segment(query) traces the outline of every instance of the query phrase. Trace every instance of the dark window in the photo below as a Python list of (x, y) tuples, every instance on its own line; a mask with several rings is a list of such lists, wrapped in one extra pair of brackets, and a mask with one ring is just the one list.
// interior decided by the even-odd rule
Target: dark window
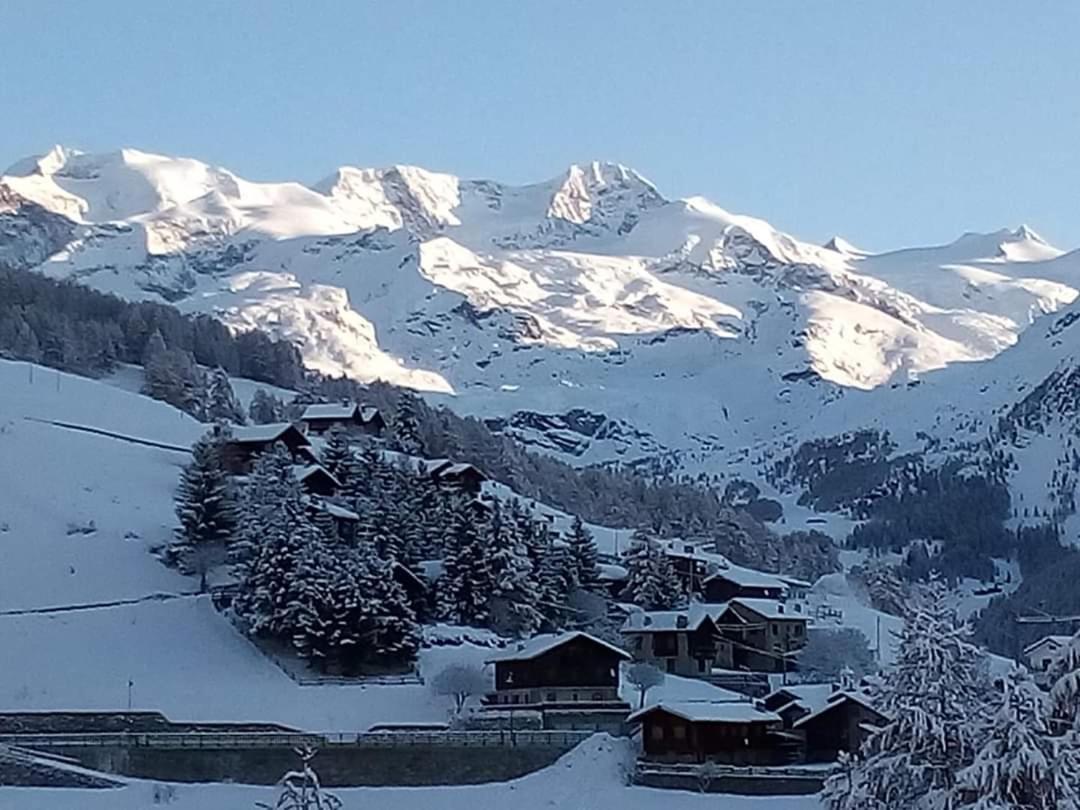
[(800, 624), (795, 625), (794, 634), (796, 636), (801, 636), (803, 633), (804, 627)]
[(599, 702), (603, 700), (603, 695), (599, 692), (592, 692), (592, 700), (595, 702)]
[(546, 692), (546, 700), (549, 702), (556, 702), (556, 692)]
[(771, 631), (773, 635), (778, 635), (779, 633), (779, 628), (778, 624), (774, 623), (771, 626)]

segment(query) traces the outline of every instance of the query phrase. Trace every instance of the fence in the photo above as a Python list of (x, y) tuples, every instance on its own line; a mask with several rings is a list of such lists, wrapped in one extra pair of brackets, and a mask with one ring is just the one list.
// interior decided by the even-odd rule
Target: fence
[(391, 732), (332, 733), (328, 734), (213, 732), (158, 733), (12, 734), (0, 735), (0, 743), (33, 749), (137, 748), (180, 749), (254, 749), (314, 747), (318, 748), (367, 747), (387, 748), (425, 746), (494, 748), (511, 747), (571, 748), (590, 736), (592, 732), (580, 731), (508, 731)]

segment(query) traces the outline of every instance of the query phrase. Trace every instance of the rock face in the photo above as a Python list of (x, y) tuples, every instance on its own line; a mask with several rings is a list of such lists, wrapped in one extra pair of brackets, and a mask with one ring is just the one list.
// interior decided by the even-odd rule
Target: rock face
[[(17, 162), (0, 180), (0, 266), (44, 272), (129, 298), (166, 300), (189, 312), (212, 312), (236, 329), (261, 328), (296, 341), (310, 365), (325, 372), (405, 384), (483, 418), (539, 448), (585, 463), (663, 461), (676, 468), (752, 476), (808, 439), (861, 427), (889, 430), (904, 450), (903, 436), (928, 435), (955, 416), (958, 401), (998, 376), (1011, 379), (1013, 343), (1076, 299), (1080, 253), (1062, 254), (1029, 229), (965, 235), (947, 245), (872, 255), (837, 237), (823, 247), (800, 241), (759, 219), (729, 213), (705, 199), (668, 200), (638, 172), (613, 162), (575, 165), (548, 181), (520, 187), (400, 166), (381, 169), (340, 167), (317, 185), (254, 183), (196, 160), (125, 150), (95, 155), (60, 148)], [(1014, 389), (995, 406), (1016, 403)]]

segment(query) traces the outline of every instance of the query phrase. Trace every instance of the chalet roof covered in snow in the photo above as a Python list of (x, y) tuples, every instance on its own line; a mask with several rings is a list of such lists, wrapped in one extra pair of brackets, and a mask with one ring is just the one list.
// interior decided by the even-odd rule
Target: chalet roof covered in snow
[(547, 634), (534, 637), (490, 658), (487, 662), (514, 661), (521, 661), (534, 659), (558, 647), (578, 639), (584, 639), (607, 649), (623, 659), (629, 660), (631, 656), (625, 651), (603, 640), (584, 632), (578, 631), (556, 634)]
[(378, 409), (372, 406), (361, 405), (357, 403), (347, 402), (343, 403), (319, 403), (308, 405), (305, 409), (301, 418), (305, 421), (316, 420), (347, 420), (357, 418), (364, 423), (369, 422), (379, 414)]
[(854, 691), (837, 691), (822, 705), (796, 721), (792, 727), (797, 728), (844, 704), (849, 701), (856, 703), (874, 712), (878, 711), (869, 698), (865, 693)]
[(794, 703), (810, 712), (815, 712), (826, 706), (831, 696), (838, 693), (837, 687), (829, 682), (820, 684), (802, 684), (782, 687), (776, 690), (766, 697), (767, 701), (779, 696), (790, 698), (777, 709), (778, 712)]
[(730, 605), (741, 605), (762, 616), (771, 620), (805, 620), (809, 618), (801, 602), (786, 602), (774, 599), (750, 598), (738, 597), (730, 601)]
[(308, 443), (306, 437), (291, 423), (283, 422), (269, 424), (234, 427), (231, 430), (231, 440), (238, 443), (256, 443), (261, 444), (276, 441), (291, 430), (296, 432), (303, 439), (303, 443)]
[(727, 702), (705, 701), (663, 701), (633, 713), (627, 718), (627, 722), (635, 722), (651, 712), (662, 711), (682, 718), (690, 722), (701, 723), (750, 723), (754, 722), (773, 723), (782, 722), (778, 714), (764, 710), (748, 700)]
[(714, 620), (726, 610), (727, 603), (712, 604), (694, 603), (684, 610), (655, 611), (637, 611), (630, 613), (621, 629), (625, 633), (645, 633), (668, 632), (679, 630), (696, 630), (708, 618)]
[(311, 464), (307, 465), (293, 465), (292, 470), (297, 481), (302, 482), (313, 476), (321, 475), (326, 477), (333, 482), (335, 486), (341, 486), (336, 478), (324, 467), (318, 464)]
[(1041, 638), (1024, 648), (1024, 654), (1028, 655), (1042, 647), (1046, 646), (1053, 650), (1066, 646), (1070, 642), (1073, 637), (1068, 635), (1048, 635)]

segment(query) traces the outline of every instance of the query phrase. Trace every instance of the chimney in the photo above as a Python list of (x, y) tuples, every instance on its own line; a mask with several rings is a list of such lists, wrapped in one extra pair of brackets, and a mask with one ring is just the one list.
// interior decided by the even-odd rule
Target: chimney
[(681, 614), (676, 617), (676, 628), (684, 629), (688, 627), (688, 616)]
[(644, 615), (643, 618), (643, 623), (642, 621), (643, 626), (648, 627), (652, 625), (652, 618), (648, 615)]
[(779, 614), (783, 614), (784, 612), (784, 605), (782, 604), (778, 604), (777, 606), (777, 610)]

